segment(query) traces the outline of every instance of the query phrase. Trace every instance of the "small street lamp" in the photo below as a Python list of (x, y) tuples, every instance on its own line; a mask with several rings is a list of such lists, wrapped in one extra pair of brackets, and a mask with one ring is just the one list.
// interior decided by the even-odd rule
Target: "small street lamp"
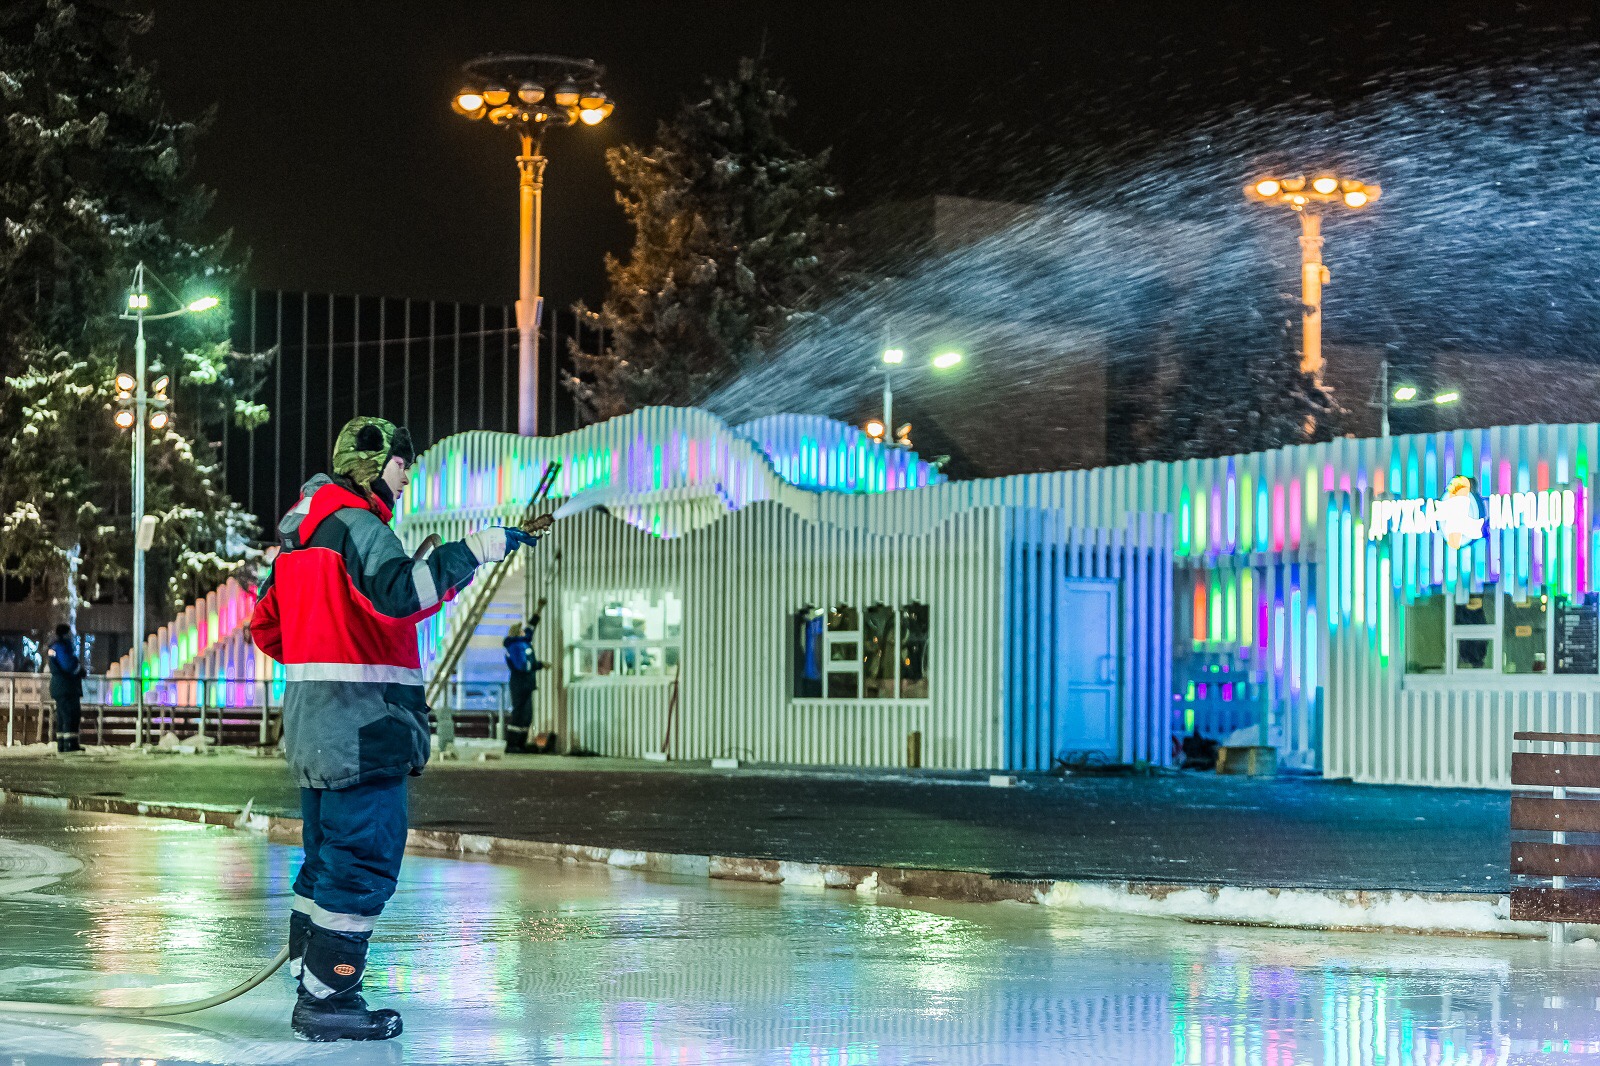
[(144, 323), (210, 310), (220, 304), (216, 297), (206, 296), (172, 311), (150, 314), (150, 296), (146, 289), (146, 268), (142, 262), (136, 266), (133, 287), (128, 298), (128, 311), (118, 317), (136, 322), (134, 373), (120, 372), (115, 379), (119, 408), (113, 419), (116, 425), (133, 433), (132, 484), (132, 511), (134, 539), (132, 672), (134, 679), (136, 716), (134, 744), (141, 744), (144, 721), (143, 657), (146, 608), (145, 558), (154, 536), (155, 518), (144, 514), (145, 498), (146, 451), (145, 426), (160, 432), (170, 420), (169, 375), (161, 375), (146, 389), (147, 365)]
[[(909, 425), (894, 431), (892, 378), (896, 368), (902, 366), (906, 360), (905, 349), (897, 347), (888, 347), (880, 354), (884, 373), (883, 396), (883, 416), (881, 422), (874, 420), (867, 425), (867, 433), (875, 440), (888, 440), (889, 434), (894, 433), (893, 443), (909, 446)], [(941, 371), (950, 369), (962, 362), (963, 356), (959, 351), (947, 350), (934, 355), (927, 364), (933, 369)], [(878, 428), (876, 432), (872, 431), (875, 424)]]
[(605, 69), (591, 60), (541, 54), (493, 54), (475, 59), (462, 66), (463, 84), (451, 102), (453, 110), (471, 120), (487, 119), (491, 124), (512, 131), (520, 139), (521, 151), (517, 158), (520, 178), (519, 293), (517, 308), (519, 337), (518, 432), (526, 436), (538, 436), (539, 373), (537, 347), (543, 176), (547, 159), (542, 153), (542, 138), (549, 128), (599, 124), (612, 114), (614, 104), (598, 86)]
[(1431, 406), (1442, 407), (1457, 403), (1462, 399), (1461, 393), (1454, 388), (1441, 391), (1428, 398), (1422, 398), (1417, 387), (1410, 384), (1401, 384), (1391, 388), (1389, 380), (1389, 363), (1387, 357), (1380, 362), (1379, 400), (1371, 404), (1381, 410), (1381, 420), (1380, 437), (1385, 438), (1390, 436), (1390, 409), (1395, 408), (1413, 408)]
[(1247, 200), (1285, 205), (1300, 215), (1301, 224), (1303, 339), (1301, 369), (1320, 385), (1322, 381), (1321, 322), (1322, 287), (1329, 282), (1330, 274), (1322, 260), (1321, 207), (1360, 209), (1377, 200), (1382, 192), (1380, 186), (1324, 172), (1308, 180), (1302, 176), (1282, 178), (1266, 177), (1245, 186)]

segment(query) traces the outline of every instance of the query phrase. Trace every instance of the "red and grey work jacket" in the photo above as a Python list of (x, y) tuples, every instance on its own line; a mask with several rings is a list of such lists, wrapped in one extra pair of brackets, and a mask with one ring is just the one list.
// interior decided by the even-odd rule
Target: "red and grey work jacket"
[(321, 475), (306, 484), (300, 501), (279, 525), (282, 547), (260, 587), (251, 625), (251, 639), (262, 652), (285, 665), (284, 746), (288, 762), (301, 788), (338, 789), (376, 778), (419, 773), (430, 757), (430, 738), (416, 626), (469, 582), (479, 561), (465, 542), (443, 544), (422, 559), (413, 560), (390, 527), (389, 508)]

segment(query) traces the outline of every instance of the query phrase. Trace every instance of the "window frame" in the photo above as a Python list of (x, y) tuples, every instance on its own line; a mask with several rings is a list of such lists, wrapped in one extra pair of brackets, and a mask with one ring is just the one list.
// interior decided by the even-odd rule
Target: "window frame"
[[(562, 686), (566, 688), (671, 684), (678, 680), (683, 661), (683, 621), (685, 606), (681, 594), (673, 588), (591, 589), (572, 594), (571, 598), (579, 601), (591, 597), (603, 602), (613, 599), (626, 599), (629, 595), (641, 594), (661, 602), (664, 611), (668, 597), (678, 600), (678, 637), (646, 638), (572, 638), (562, 633)], [(660, 651), (662, 666), (660, 673), (644, 674), (599, 673), (580, 673), (578, 667), (584, 652), (598, 652), (613, 651), (615, 663), (625, 651)], [(669, 654), (675, 652), (676, 663), (669, 666), (667, 662)]]
[[(933, 631), (932, 607), (924, 599), (907, 600), (895, 599), (891, 601), (874, 600), (865, 607), (852, 602), (837, 600), (819, 609), (830, 611), (837, 607), (849, 607), (856, 615), (856, 628), (850, 631), (825, 629), (822, 651), (822, 696), (801, 696), (795, 694), (797, 683), (796, 664), (792, 655), (787, 656), (786, 687), (789, 702), (803, 706), (834, 704), (927, 707), (933, 697), (931, 682), (928, 695), (911, 697), (903, 696), (904, 613), (907, 606), (914, 603), (928, 609), (928, 630)], [(895, 647), (894, 696), (865, 695), (866, 611), (879, 606), (887, 607), (892, 613)], [(828, 696), (827, 691), (828, 679), (833, 673), (854, 674), (857, 696)], [(833, 645), (837, 644), (855, 644), (857, 652), (848, 670), (841, 660), (836, 671), (831, 657)], [(786, 641), (793, 638), (792, 627), (800, 611), (818, 609), (814, 604), (806, 603), (789, 611), (786, 616)]]
[[(1401, 658), (1402, 680), (1404, 688), (1423, 690), (1458, 689), (1466, 685), (1479, 686), (1488, 683), (1495, 688), (1521, 690), (1547, 690), (1592, 689), (1600, 674), (1555, 673), (1557, 593), (1544, 588), (1530, 590), (1530, 594), (1548, 597), (1546, 602), (1544, 645), (1546, 670), (1542, 672), (1505, 673), (1504, 626), (1509, 622), (1508, 609), (1512, 602), (1510, 595), (1497, 583), (1493, 586), (1495, 623), (1458, 624), (1455, 620), (1456, 601), (1442, 589), (1435, 592), (1443, 599), (1445, 666), (1443, 673), (1413, 673), (1405, 669), (1405, 658)], [(1492, 667), (1480, 669), (1458, 667), (1458, 641), (1464, 639), (1486, 639), (1490, 641)]]

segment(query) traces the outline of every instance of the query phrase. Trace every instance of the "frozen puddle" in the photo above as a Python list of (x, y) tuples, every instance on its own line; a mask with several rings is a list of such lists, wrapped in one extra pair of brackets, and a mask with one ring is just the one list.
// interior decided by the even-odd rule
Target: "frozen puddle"
[[(309, 1045), (292, 1040), (285, 1025), (293, 994), (286, 973), (224, 1007), (171, 1020), (143, 1022), (44, 1016), (0, 1015), (0, 1063), (15, 1066), (315, 1063), (749, 1063), (792, 1064), (917, 1063), (1408, 1064), (1600, 1062), (1600, 950), (1523, 941), (1298, 933), (1095, 916), (1021, 904), (911, 906), (852, 891), (663, 879), (600, 866), (506, 865), (408, 855), (400, 892), (381, 925), (368, 982), (369, 999), (402, 1010), (407, 1032), (390, 1045)], [(204, 995), (240, 980), (273, 954), (284, 932), (296, 852), (252, 834), (182, 823), (0, 806), (0, 998), (133, 1004)]]

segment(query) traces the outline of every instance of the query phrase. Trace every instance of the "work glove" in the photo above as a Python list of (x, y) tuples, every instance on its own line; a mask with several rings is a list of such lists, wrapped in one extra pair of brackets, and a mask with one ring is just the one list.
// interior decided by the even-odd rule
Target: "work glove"
[(514, 527), (497, 526), (483, 529), (463, 539), (479, 565), (500, 561), (521, 546), (537, 544), (539, 538)]

